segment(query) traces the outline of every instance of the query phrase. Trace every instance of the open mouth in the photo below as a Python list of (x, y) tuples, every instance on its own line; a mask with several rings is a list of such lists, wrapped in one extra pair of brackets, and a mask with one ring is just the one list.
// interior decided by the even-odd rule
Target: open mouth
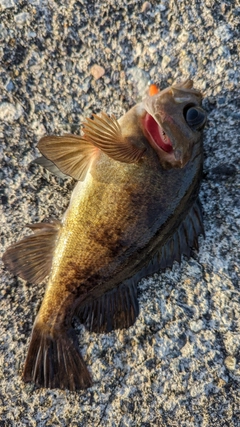
[(146, 114), (143, 120), (144, 129), (150, 137), (151, 138), (151, 142), (155, 143), (157, 146), (163, 150), (168, 153), (172, 153), (173, 149), (171, 141), (159, 124), (158, 124), (150, 114), (146, 113)]

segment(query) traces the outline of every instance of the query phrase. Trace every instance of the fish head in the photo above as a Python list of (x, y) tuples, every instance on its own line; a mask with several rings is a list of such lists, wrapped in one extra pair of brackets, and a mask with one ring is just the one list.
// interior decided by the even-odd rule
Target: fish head
[(192, 156), (193, 148), (201, 144), (201, 134), (206, 121), (206, 112), (202, 109), (201, 104), (202, 96), (200, 92), (194, 89), (192, 80), (186, 80), (185, 82), (173, 85), (165, 89), (153, 96), (149, 96), (143, 101), (142, 124), (142, 129), (145, 136), (150, 144), (157, 153), (161, 163), (164, 168), (182, 168), (188, 163)]

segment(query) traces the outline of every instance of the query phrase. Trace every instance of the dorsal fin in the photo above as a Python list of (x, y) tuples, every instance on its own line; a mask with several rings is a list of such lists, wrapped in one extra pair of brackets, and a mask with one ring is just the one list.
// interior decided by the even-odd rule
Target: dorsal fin
[(190, 78), (186, 80), (178, 83), (174, 83), (171, 87), (172, 92), (175, 99), (175, 100), (178, 99), (182, 101), (180, 102), (184, 102), (184, 98), (186, 100), (188, 100), (190, 95), (194, 95), (200, 98), (202, 98), (201, 92), (198, 90), (193, 88), (193, 82)]
[(50, 223), (39, 223), (28, 225), (27, 226), (35, 233), (24, 238), (18, 242), (12, 245), (7, 249), (2, 258), (6, 268), (14, 274), (19, 276), (23, 279), (33, 283), (40, 283), (50, 272), (52, 263), (52, 259), (56, 241), (61, 224), (58, 220)]
[(182, 255), (190, 257), (192, 248), (198, 249), (198, 237), (200, 234), (204, 235), (204, 231), (201, 207), (199, 200), (196, 201), (189, 211), (187, 215), (175, 232), (160, 249), (156, 249), (149, 263), (147, 264), (132, 277), (123, 283), (136, 283), (144, 277), (158, 272), (162, 269), (171, 268), (174, 262), (174, 261), (181, 262)]
[(181, 88), (179, 89), (185, 90), (183, 89), (190, 90), (191, 90), (193, 86), (193, 80), (189, 79), (187, 79), (183, 81), (177, 83), (177, 82), (172, 85), (172, 87)]
[(136, 146), (131, 142), (122, 136), (121, 128), (117, 120), (114, 116), (110, 117), (106, 113), (101, 113), (102, 116), (94, 115), (94, 119), (88, 119), (84, 124), (84, 137), (95, 146), (102, 150), (106, 154), (113, 159), (122, 162), (129, 163), (133, 163), (138, 162), (145, 152), (145, 148), (142, 149)]
[(92, 302), (80, 307), (76, 310), (76, 314), (79, 318), (81, 323), (83, 323), (88, 330), (99, 333), (106, 333), (111, 331), (114, 329), (118, 329), (127, 328), (133, 325), (139, 313), (139, 307), (137, 297), (137, 285), (133, 283), (128, 285), (124, 284), (107, 292), (97, 299)]
[(98, 148), (87, 141), (83, 138), (75, 135), (67, 134), (63, 136), (46, 136), (42, 138), (37, 145), (42, 154), (48, 159), (55, 164), (58, 169), (65, 174), (70, 176), (77, 180), (82, 181), (85, 177), (87, 172), (97, 158), (99, 153)]
[[(168, 267), (172, 267), (174, 261), (181, 262), (181, 256), (184, 255), (190, 258), (191, 249), (195, 248), (198, 249), (198, 235), (203, 234), (204, 236), (204, 231), (201, 208), (199, 200), (197, 200), (191, 208), (187, 215), (173, 235), (169, 238), (167, 242), (155, 256), (153, 262), (153, 264), (155, 259), (159, 269), (164, 269)], [(148, 275), (153, 273), (156, 271), (151, 271), (151, 266), (149, 266)]]

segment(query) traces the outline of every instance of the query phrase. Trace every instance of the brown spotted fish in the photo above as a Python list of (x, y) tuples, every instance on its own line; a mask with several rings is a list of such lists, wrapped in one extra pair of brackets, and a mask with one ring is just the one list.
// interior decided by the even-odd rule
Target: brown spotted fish
[(134, 324), (139, 312), (137, 296), (137, 283), (143, 277), (171, 266), (175, 260), (180, 262), (182, 255), (190, 256), (191, 248), (197, 248), (199, 234), (204, 233), (198, 195), (203, 162), (202, 131), (207, 117), (201, 106), (201, 93), (194, 89), (191, 79), (147, 97), (118, 120), (103, 113), (85, 121), (83, 135), (47, 136), (40, 140), (38, 147), (43, 156), (38, 162), (51, 170), (71, 176), (78, 181), (74, 189), (69, 206), (61, 222), (55, 221), (28, 225), (33, 233), (7, 249), (3, 257), (4, 264), (11, 272), (30, 282), (38, 283), (49, 276), (44, 298), (34, 324), (23, 374), (24, 381), (31, 381), (42, 387), (76, 390), (89, 387), (93, 382), (79, 349), (72, 323), (74, 316), (91, 331), (106, 333), (118, 328), (126, 328)]

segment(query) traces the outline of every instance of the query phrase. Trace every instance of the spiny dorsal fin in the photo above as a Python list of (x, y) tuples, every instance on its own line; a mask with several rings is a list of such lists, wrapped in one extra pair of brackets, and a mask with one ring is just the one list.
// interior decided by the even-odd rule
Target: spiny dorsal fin
[(46, 136), (42, 138), (37, 145), (42, 154), (48, 159), (56, 165), (59, 170), (65, 174), (70, 176), (77, 180), (82, 181), (85, 177), (87, 172), (97, 158), (99, 152), (98, 148), (87, 141), (83, 138), (75, 135), (67, 134), (63, 136)]
[(143, 155), (146, 149), (142, 149), (136, 146), (122, 136), (121, 128), (117, 120), (114, 116), (110, 117), (106, 113), (101, 113), (101, 116), (93, 115), (95, 119), (88, 119), (84, 124), (84, 137), (95, 146), (102, 150), (106, 154), (113, 159), (122, 162), (129, 163), (133, 163), (138, 162)]
[(184, 89), (188, 89), (186, 90), (192, 89), (193, 85), (193, 80), (189, 79), (187, 79), (178, 83), (175, 83), (171, 86), (174, 87)]
[(114, 329), (118, 329), (127, 328), (133, 325), (139, 313), (139, 307), (137, 297), (137, 288), (136, 283), (132, 282), (131, 284), (123, 284), (116, 288), (103, 294), (101, 297), (84, 306), (80, 306), (76, 311), (76, 314), (79, 318), (81, 323), (83, 323), (88, 330), (99, 333), (106, 333), (111, 331)]
[(174, 83), (171, 87), (172, 92), (175, 99), (176, 100), (180, 99), (183, 103), (185, 99), (186, 101), (191, 98), (187, 97), (193, 94), (198, 97), (202, 98), (201, 92), (198, 90), (193, 88), (193, 82), (191, 79), (187, 79), (187, 80), (178, 83)]
[(4, 254), (2, 259), (7, 269), (16, 275), (27, 281), (34, 283), (39, 283), (50, 273), (52, 262), (52, 258), (59, 229), (61, 225), (59, 221), (55, 221), (51, 223), (42, 223), (26, 225), (35, 233), (26, 237), (9, 247)]

